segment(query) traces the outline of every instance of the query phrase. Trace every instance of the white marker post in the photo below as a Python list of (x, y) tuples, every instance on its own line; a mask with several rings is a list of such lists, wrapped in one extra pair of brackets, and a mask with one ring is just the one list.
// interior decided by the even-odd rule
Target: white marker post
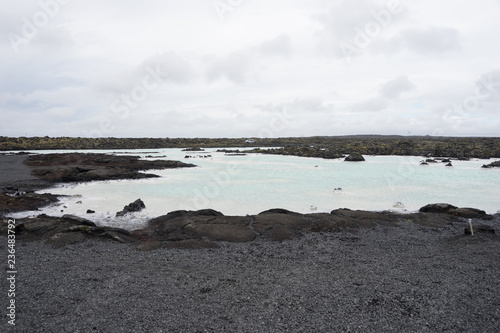
[(469, 224), (472, 237), (474, 234), (472, 224), (472, 219), (468, 219)]

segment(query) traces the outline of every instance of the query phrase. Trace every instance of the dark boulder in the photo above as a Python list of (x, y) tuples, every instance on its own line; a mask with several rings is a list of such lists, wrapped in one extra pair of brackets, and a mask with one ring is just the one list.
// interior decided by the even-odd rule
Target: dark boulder
[(486, 212), (482, 210), (474, 208), (459, 208), (455, 206), (449, 204), (443, 203), (438, 203), (434, 204), (429, 204), (423, 207), (421, 207), (419, 211), (425, 213), (443, 213), (459, 217), (468, 218), (479, 218), (485, 220), (489, 220), (493, 219), (493, 216), (486, 214)]
[(124, 207), (125, 208), (121, 211), (116, 213), (116, 216), (119, 217), (123, 216), (130, 212), (136, 212), (140, 211), (146, 207), (144, 203), (141, 199), (137, 199), (137, 200)]
[(62, 247), (69, 244), (78, 243), (89, 237), (96, 238), (109, 238), (124, 243), (134, 243), (138, 241), (132, 237), (130, 232), (125, 229), (101, 226), (97, 226), (92, 222), (88, 220), (74, 216), (68, 215), (61, 217), (55, 217), (42, 214), (34, 218), (26, 218), (16, 221), (16, 234), (21, 239), (41, 239), (46, 241), (56, 247)]
[(148, 222), (148, 226), (143, 230), (140, 237), (160, 241), (177, 241), (191, 239), (205, 239), (211, 241), (246, 242), (252, 241), (256, 238), (256, 234), (250, 229), (250, 218), (238, 216), (224, 216), (222, 213), (209, 209), (197, 211), (175, 211), (163, 216), (158, 217), (153, 219)]
[(85, 212), (88, 214), (93, 214), (96, 212), (93, 210), (89, 209)]
[(281, 209), (279, 210), (273, 210), (276, 212), (267, 211), (253, 217), (254, 218), (253, 225), (254, 230), (264, 237), (273, 240), (279, 241), (291, 239), (298, 235), (303, 231), (311, 229), (312, 220), (305, 215), (300, 214)]
[(270, 214), (287, 214), (296, 215), (300, 215), (302, 214), (298, 213), (284, 209), (280, 208), (274, 208), (262, 212), (257, 215)]
[(220, 212), (212, 209), (202, 209), (200, 210), (191, 212), (190, 215), (191, 216), (223, 216), (225, 215)]
[(436, 203), (434, 204), (429, 204), (420, 208), (419, 210), (420, 212), (429, 213), (446, 213), (452, 209), (457, 209), (457, 207), (446, 203)]
[(361, 154), (357, 153), (351, 153), (350, 155), (346, 157), (344, 161), (352, 162), (356, 162), (365, 161), (364, 157)]
[(496, 161), (489, 164), (481, 166), (483, 167), (481, 168), (489, 168), (500, 167), (500, 161)]

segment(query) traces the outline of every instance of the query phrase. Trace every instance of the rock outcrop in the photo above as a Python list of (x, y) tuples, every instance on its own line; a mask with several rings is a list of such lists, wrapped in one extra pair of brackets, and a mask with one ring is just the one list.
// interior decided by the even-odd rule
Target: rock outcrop
[(435, 203), (433, 204), (429, 204), (424, 206), (419, 209), (420, 212), (429, 213), (446, 213), (451, 210), (456, 208), (458, 207), (445, 203)]
[[(28, 240), (41, 239), (51, 244), (55, 247), (62, 247), (69, 244), (81, 242), (90, 237), (99, 238), (109, 238), (124, 243), (133, 243), (138, 241), (131, 237), (131, 233), (125, 229), (99, 226), (90, 220), (70, 215), (65, 215), (61, 217), (53, 217), (42, 214), (34, 218), (26, 218), (16, 220), (15, 232), (18, 239), (24, 239)], [(2, 233), (6, 232), (6, 227), (4, 223), (1, 229)]]
[(37, 210), (42, 207), (52, 204), (58, 201), (57, 196), (51, 194), (47, 194), (25, 193), (15, 196), (8, 193), (0, 193), (0, 216), (10, 213), (33, 210)]
[(500, 167), (500, 161), (496, 161), (489, 164), (481, 166), (483, 167), (481, 168), (489, 168)]
[(490, 215), (486, 214), (485, 211), (474, 208), (459, 208), (455, 206), (445, 203), (436, 203), (434, 204), (429, 204), (420, 208), (419, 211), (425, 213), (432, 213), (449, 214), (455, 216), (467, 218), (477, 218), (486, 220), (494, 218)]
[(116, 213), (117, 218), (118, 217), (121, 217), (125, 215), (130, 212), (136, 212), (141, 211), (141, 210), (146, 208), (145, 204), (144, 203), (141, 199), (138, 199), (133, 202), (125, 206), (124, 207), (122, 211)]
[(69, 153), (71, 154), (49, 154), (31, 155), (24, 163), (34, 168), (32, 174), (40, 179), (52, 182), (84, 182), (98, 180), (131, 179), (151, 178), (159, 176), (152, 174), (140, 173), (139, 171), (158, 169), (189, 167), (193, 167), (196, 165), (188, 164), (178, 161), (150, 160), (143, 160), (136, 156), (121, 156), (102, 154)]
[[(16, 233), (20, 239), (41, 239), (57, 247), (83, 241), (88, 238), (99, 238), (110, 239), (124, 243), (137, 243), (138, 250), (151, 250), (163, 248), (218, 248), (220, 242), (233, 242), (238, 243), (251, 242), (258, 238), (281, 242), (300, 237), (307, 232), (341, 232), (356, 233), (363, 229), (375, 228), (380, 226), (397, 227), (403, 222), (418, 224), (425, 227), (444, 228), (453, 223), (466, 223), (465, 218), (486, 220), (490, 216), (479, 210), (471, 208), (460, 208), (447, 204), (433, 204), (422, 207), (425, 212), (402, 214), (387, 211), (374, 212), (345, 209), (337, 209), (329, 213), (302, 214), (282, 209), (272, 209), (256, 215), (238, 216), (226, 216), (219, 212), (211, 209), (195, 211), (174, 211), (150, 220), (143, 229), (132, 231), (117, 228), (98, 226), (93, 222), (83, 218), (67, 215), (56, 217), (41, 215), (35, 218), (27, 218), (16, 221)], [(0, 231), (6, 234), (8, 226), (6, 219), (1, 226)], [(478, 227), (477, 231), (491, 232), (491, 229)], [(472, 228), (476, 232), (476, 225)]]
[(357, 153), (351, 153), (350, 155), (346, 157), (344, 161), (352, 162), (356, 162), (365, 161), (364, 157), (361, 154)]

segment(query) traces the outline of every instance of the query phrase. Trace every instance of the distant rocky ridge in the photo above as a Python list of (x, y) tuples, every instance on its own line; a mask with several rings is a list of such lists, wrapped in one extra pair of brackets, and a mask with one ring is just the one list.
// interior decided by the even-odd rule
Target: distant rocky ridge
[(284, 147), (280, 150), (262, 152), (289, 155), (328, 158), (340, 158), (344, 153), (357, 152), (364, 155), (394, 155), (448, 157), (465, 159), (470, 158), (500, 158), (500, 137), (455, 137), (364, 135), (355, 135), (353, 136), (329, 136), (274, 138), (236, 138), (232, 139), (226, 138), (213, 139), (209, 138), (84, 138), (62, 137), (58, 138), (42, 137), (22, 137), (18, 138), (6, 137), (0, 137), (0, 151), (13, 150), (81, 149), (150, 149), (195, 147), (201, 149), (206, 148), (249, 147)]

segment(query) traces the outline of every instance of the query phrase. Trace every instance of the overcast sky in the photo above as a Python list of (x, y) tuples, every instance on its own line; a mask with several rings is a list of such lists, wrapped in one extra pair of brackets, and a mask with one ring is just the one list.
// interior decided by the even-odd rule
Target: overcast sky
[(441, 0), (400, 1), (394, 0), (187, 0), (183, 1), (165, 0), (60, 0), (20, 1), (0, 0), (0, 136), (161, 137), (267, 137), (370, 134), (473, 136), (500, 136), (500, 0)]

